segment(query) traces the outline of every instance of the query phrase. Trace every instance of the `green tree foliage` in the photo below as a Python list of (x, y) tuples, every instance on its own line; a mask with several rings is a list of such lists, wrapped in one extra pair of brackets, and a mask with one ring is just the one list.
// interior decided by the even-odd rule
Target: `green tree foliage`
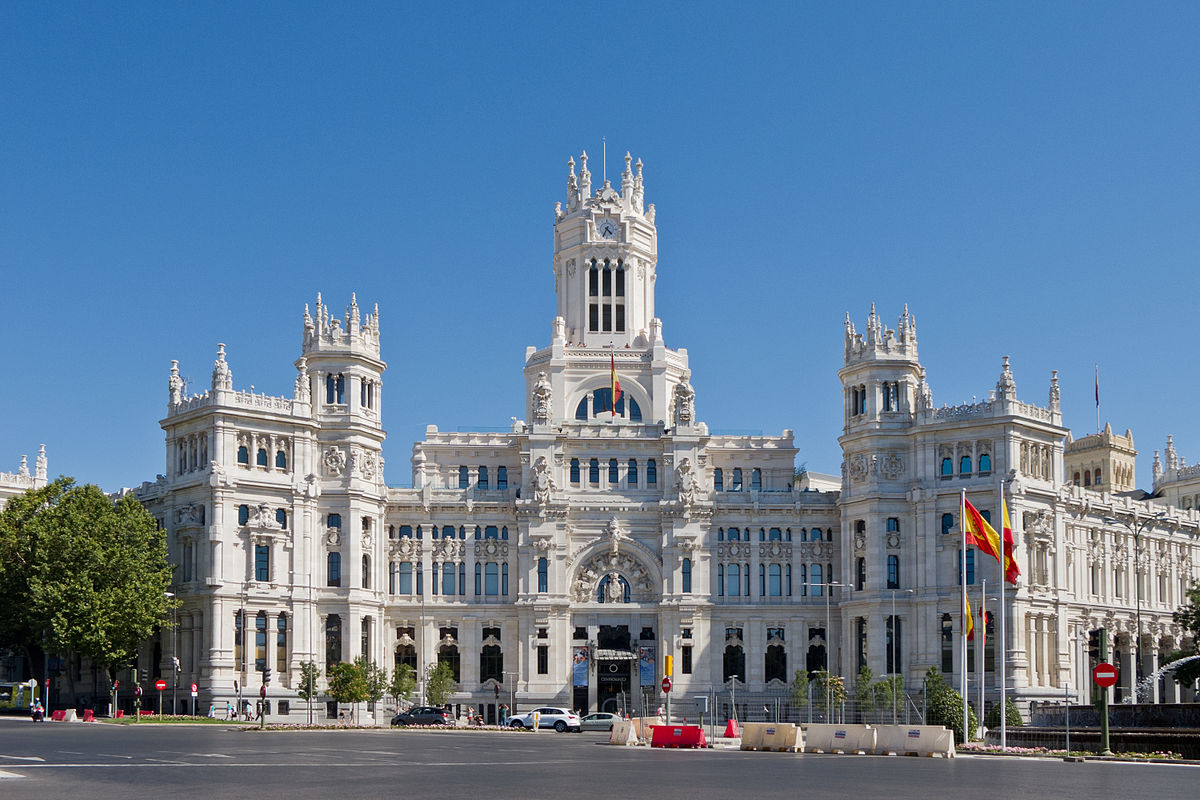
[(62, 477), (46, 486), (12, 498), (0, 514), (0, 607), (9, 610), (0, 615), (0, 646), (10, 646), (26, 654), (34, 675), (41, 673), (41, 648), (60, 653), (73, 652), (113, 671), (133, 659), (140, 644), (169, 622), (170, 599), (165, 596), (173, 571), (168, 561), (165, 534), (130, 493), (114, 501), (94, 485), (77, 486), (71, 478)]
[(395, 699), (398, 705), (401, 701), (409, 701), (416, 687), (416, 671), (411, 665), (401, 664), (394, 668), (388, 689), (388, 693)]
[[(927, 694), (927, 705), (926, 724), (942, 726), (954, 730), (957, 742), (963, 742), (963, 700), (961, 694), (953, 689), (936, 667), (931, 667), (926, 674), (925, 687)], [(972, 732), (977, 730), (978, 724), (974, 709), (968, 705), (968, 726)]]
[(797, 669), (794, 678), (790, 685), (790, 694), (793, 704), (798, 707), (804, 707), (808, 702), (808, 694), (810, 683), (809, 673), (805, 670)]
[(326, 675), (328, 682), (328, 694), (340, 703), (354, 704), (367, 701), (369, 697), (369, 689), (365, 672), (361, 664), (357, 662), (340, 662), (331, 666), (327, 670)]
[(839, 706), (846, 701), (847, 695), (843, 679), (839, 676), (832, 676), (826, 668), (812, 672), (812, 679), (817, 689), (820, 701), (823, 705), (828, 697), (833, 706)]
[(299, 682), (297, 686), (297, 693), (301, 700), (307, 700), (318, 697), (320, 693), (319, 685), (320, 671), (315, 662), (311, 661), (304, 661), (300, 663), (300, 671)]
[(448, 662), (441, 661), (436, 664), (428, 666), (426, 680), (426, 703), (431, 706), (443, 706), (455, 689), (455, 683), (452, 668)]
[[(1190, 631), (1192, 644), (1190, 648), (1172, 653), (1164, 664), (1183, 658), (1200, 654), (1200, 584), (1194, 584), (1187, 594), (1187, 602), (1174, 613), (1174, 621), (1187, 631)], [(1200, 659), (1195, 659), (1176, 668), (1174, 674), (1175, 679), (1187, 686), (1200, 677)]]
[(876, 708), (876, 698), (873, 686), (874, 674), (870, 667), (864, 664), (860, 669), (856, 678), (854, 688), (854, 700), (860, 713), (870, 712)]
[[(1018, 708), (1011, 698), (1008, 698), (1006, 705), (1006, 723), (1007, 727), (1018, 727), (1023, 725), (1023, 720)], [(989, 729), (998, 729), (1000, 726), (1000, 705), (997, 703), (990, 708), (985, 716), (985, 726)]]
[(363, 672), (366, 688), (368, 702), (378, 703), (385, 695), (388, 689), (388, 682), (387, 671), (368, 659), (364, 656), (360, 656), (355, 661), (355, 665)]
[(890, 714), (893, 708), (902, 713), (904, 706), (904, 677), (898, 673), (893, 675), (885, 676), (873, 684), (872, 691), (876, 708), (880, 710), (885, 710)]

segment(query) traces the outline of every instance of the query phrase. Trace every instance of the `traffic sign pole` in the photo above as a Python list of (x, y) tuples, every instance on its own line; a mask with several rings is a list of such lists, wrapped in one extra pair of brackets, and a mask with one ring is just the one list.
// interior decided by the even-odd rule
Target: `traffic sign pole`
[[(1108, 696), (1109, 692), (1107, 687), (1102, 687), (1099, 706), (1100, 728), (1100, 739), (1101, 755), (1108, 756), (1113, 755), (1110, 746), (1108, 709)], [(1108, 655), (1107, 629), (1101, 628), (1099, 632), (1099, 658), (1101, 663), (1107, 663)]]

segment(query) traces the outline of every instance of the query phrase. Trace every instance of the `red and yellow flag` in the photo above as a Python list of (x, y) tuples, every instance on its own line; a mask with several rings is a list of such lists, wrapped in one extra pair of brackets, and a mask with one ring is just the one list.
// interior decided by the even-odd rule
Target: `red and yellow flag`
[(615, 368), (615, 355), (610, 353), (611, 372), (610, 383), (611, 388), (612, 416), (615, 416), (616, 405), (622, 395), (621, 386)]
[(1003, 547), (1005, 580), (1012, 584), (1016, 585), (1020, 570), (1013, 556), (1014, 540), (1007, 505), (1002, 496), (1001, 502), (1002, 508)]
[(967, 640), (970, 641), (974, 639), (974, 630), (973, 617), (968, 596), (964, 595), (965, 607), (963, 627)]
[(999, 564), (1001, 560), (1001, 549), (1000, 536), (975, 508), (969, 501), (964, 500), (964, 527), (966, 542), (975, 546), (982, 552), (996, 559)]

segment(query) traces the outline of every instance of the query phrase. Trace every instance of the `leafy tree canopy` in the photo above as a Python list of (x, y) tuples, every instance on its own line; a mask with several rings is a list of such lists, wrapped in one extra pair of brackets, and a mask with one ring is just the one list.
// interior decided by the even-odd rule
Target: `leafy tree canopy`
[(453, 670), (449, 662), (441, 661), (434, 665), (430, 665), (427, 671), (426, 686), (426, 702), (432, 706), (443, 706), (455, 689)]
[[(27, 657), (43, 648), (56, 652), (73, 652), (113, 671), (135, 657), (138, 645), (168, 623), (171, 599), (164, 596), (172, 579), (164, 532), (130, 493), (114, 501), (94, 485), (77, 486), (71, 478), (61, 477), (52, 483), (12, 498), (0, 514), (0, 608), (12, 610), (0, 616), (0, 644), (22, 650)], [(33, 673), (40, 671), (40, 659), (30, 658)]]
[[(1174, 615), (1175, 622), (1191, 633), (1191, 648), (1170, 654), (1168, 662), (1200, 654), (1200, 584), (1194, 584), (1187, 594), (1187, 601)], [(1176, 668), (1174, 677), (1186, 686), (1200, 677), (1200, 659), (1195, 659)]]
[(366, 702), (369, 698), (369, 689), (365, 672), (361, 663), (339, 662), (328, 667), (326, 674), (328, 682), (328, 694), (340, 703), (355, 703)]
[(790, 685), (790, 693), (792, 701), (796, 706), (802, 707), (808, 704), (808, 694), (810, 682), (809, 673), (805, 670), (799, 669), (795, 671), (795, 676)]
[(394, 670), (388, 688), (388, 692), (398, 703), (402, 700), (409, 701), (416, 687), (416, 671), (410, 664), (400, 664)]
[(297, 686), (297, 693), (300, 698), (307, 701), (320, 695), (319, 685), (320, 671), (315, 662), (311, 661), (302, 661), (300, 665), (300, 677)]

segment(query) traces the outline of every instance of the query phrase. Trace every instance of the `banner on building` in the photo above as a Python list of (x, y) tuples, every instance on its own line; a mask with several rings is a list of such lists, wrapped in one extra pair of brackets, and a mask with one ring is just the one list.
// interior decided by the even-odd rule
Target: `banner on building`
[(645, 686), (654, 686), (656, 683), (656, 673), (655, 646), (638, 646), (639, 661), (640, 685)]
[(588, 686), (589, 655), (587, 646), (578, 646), (573, 649), (572, 673), (573, 679), (573, 686), (578, 687), (584, 687)]

